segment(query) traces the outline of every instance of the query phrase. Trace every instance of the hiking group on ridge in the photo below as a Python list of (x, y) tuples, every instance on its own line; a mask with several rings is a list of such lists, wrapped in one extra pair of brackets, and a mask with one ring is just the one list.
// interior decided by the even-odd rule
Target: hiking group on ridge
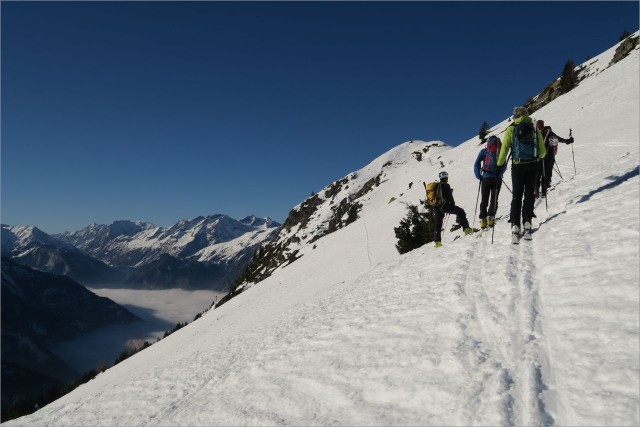
[[(481, 149), (474, 164), (474, 173), (479, 182), (478, 193), (482, 195), (479, 217), (482, 230), (494, 227), (499, 195), (507, 164), (511, 159), (512, 197), (510, 211), (510, 219), (512, 235), (512, 243), (518, 243), (521, 236), (526, 240), (531, 239), (535, 200), (540, 194), (540, 185), (544, 198), (550, 185), (558, 142), (573, 144), (573, 136), (566, 139), (559, 137), (540, 119), (534, 124), (526, 107), (515, 107), (513, 113), (513, 122), (506, 128), (502, 141), (495, 135), (490, 136), (485, 147)], [(451, 187), (448, 182), (448, 173), (442, 170), (439, 174), (439, 182), (425, 183), (427, 194), (426, 205), (433, 208), (435, 219), (434, 237), (435, 247), (442, 246), (441, 236), (443, 219), (446, 214), (455, 214), (458, 222), (466, 235), (480, 230), (470, 228), (464, 209), (455, 205)]]

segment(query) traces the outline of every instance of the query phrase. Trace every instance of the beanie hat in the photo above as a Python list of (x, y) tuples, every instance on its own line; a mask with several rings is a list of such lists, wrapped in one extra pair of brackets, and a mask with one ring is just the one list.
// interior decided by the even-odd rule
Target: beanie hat
[(529, 114), (528, 110), (524, 107), (514, 107), (513, 114), (514, 118), (518, 118), (524, 116), (528, 116)]

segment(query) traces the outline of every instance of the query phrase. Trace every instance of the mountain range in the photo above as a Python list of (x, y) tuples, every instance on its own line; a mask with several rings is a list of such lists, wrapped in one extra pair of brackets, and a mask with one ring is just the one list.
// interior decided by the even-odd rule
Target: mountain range
[(244, 269), (259, 246), (276, 234), (280, 225), (268, 218), (262, 219), (250, 216), (237, 221), (225, 215), (212, 215), (179, 222), (171, 227), (159, 227), (147, 222), (117, 221), (109, 225), (93, 224), (81, 230), (54, 235), (49, 235), (35, 227), (2, 225), (2, 253), (16, 262), (39, 270), (66, 275), (87, 286), (102, 287), (123, 287), (137, 289), (163, 289), (170, 288), (228, 290), (229, 286)]
[(233, 282), (244, 270), (258, 247), (277, 233), (279, 224), (271, 220), (249, 216), (238, 221), (222, 214), (181, 221), (168, 229), (145, 222), (117, 221), (109, 225), (92, 224), (81, 231), (50, 235), (35, 227), (2, 225), (2, 347), (3, 407), (41, 395), (51, 389), (60, 390), (82, 374), (50, 350), (54, 345), (93, 331), (101, 327), (140, 320), (124, 308), (106, 298), (99, 297), (84, 287), (119, 287), (133, 289), (162, 289), (173, 288), (227, 291)]

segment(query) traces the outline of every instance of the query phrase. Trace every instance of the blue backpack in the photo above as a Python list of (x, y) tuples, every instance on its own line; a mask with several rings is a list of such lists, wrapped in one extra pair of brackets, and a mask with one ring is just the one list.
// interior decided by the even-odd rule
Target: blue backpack
[(512, 151), (514, 160), (520, 162), (525, 162), (537, 160), (539, 155), (538, 150), (537, 132), (532, 122), (530, 121), (524, 121), (515, 125)]
[(485, 156), (483, 162), (483, 166), (482, 170), (489, 173), (496, 174), (498, 168), (497, 165), (497, 161), (501, 148), (501, 143), (500, 139), (495, 136), (491, 136), (488, 140), (487, 145), (485, 149)]

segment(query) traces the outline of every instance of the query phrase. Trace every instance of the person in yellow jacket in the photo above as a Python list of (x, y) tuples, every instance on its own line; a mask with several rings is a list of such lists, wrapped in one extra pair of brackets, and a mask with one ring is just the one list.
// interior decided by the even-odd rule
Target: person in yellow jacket
[(510, 220), (514, 237), (514, 243), (518, 243), (514, 236), (519, 236), (521, 231), (520, 227), (522, 218), (523, 230), (525, 239), (531, 239), (531, 225), (535, 200), (534, 193), (539, 159), (545, 158), (546, 152), (543, 136), (536, 128), (525, 107), (515, 107), (514, 112), (514, 121), (506, 130), (502, 141), (502, 145), (497, 164), (499, 168), (506, 163), (509, 155), (511, 156), (512, 194)]

